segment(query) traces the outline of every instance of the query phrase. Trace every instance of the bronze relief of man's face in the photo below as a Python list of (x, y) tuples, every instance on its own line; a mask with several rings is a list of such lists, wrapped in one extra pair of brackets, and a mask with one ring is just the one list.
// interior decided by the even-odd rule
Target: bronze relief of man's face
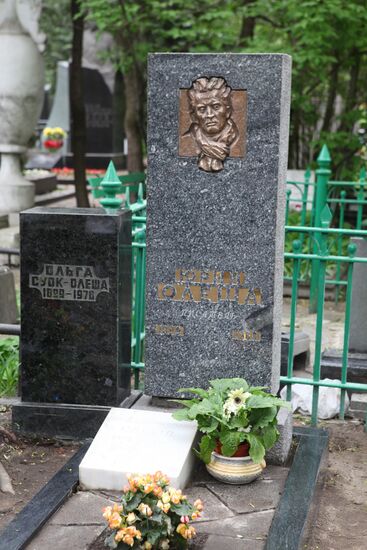
[(196, 120), (203, 132), (209, 135), (213, 135), (217, 134), (223, 130), (231, 113), (231, 109), (229, 105), (219, 97), (210, 93), (202, 93), (196, 102), (193, 105), (193, 118)]
[(230, 155), (231, 146), (237, 142), (239, 137), (239, 131), (232, 117), (231, 88), (222, 77), (202, 77), (192, 82), (191, 88), (187, 90), (187, 95), (189, 111), (190, 126), (181, 136), (181, 144), (196, 151), (199, 168), (207, 172), (218, 172), (224, 168), (224, 161)]

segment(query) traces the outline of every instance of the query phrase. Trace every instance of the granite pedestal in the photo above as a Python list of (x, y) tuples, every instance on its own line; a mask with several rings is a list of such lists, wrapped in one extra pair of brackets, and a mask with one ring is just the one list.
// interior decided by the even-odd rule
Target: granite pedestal
[(95, 434), (111, 407), (119, 405), (130, 393), (131, 299), (131, 225), (129, 211), (108, 215), (101, 209), (79, 209), (35, 208), (21, 213), (21, 336), (20, 346), (21, 364), (21, 404), (13, 408), (13, 425), (18, 431), (72, 437), (90, 437)]
[(286, 55), (200, 54), (152, 54), (149, 58), (148, 126), (147, 292), (145, 392), (158, 397), (177, 396), (178, 387), (206, 386), (211, 378), (244, 376), (251, 384), (269, 386), (276, 392), (279, 383), (282, 297), (284, 218), (290, 96), (290, 57)]

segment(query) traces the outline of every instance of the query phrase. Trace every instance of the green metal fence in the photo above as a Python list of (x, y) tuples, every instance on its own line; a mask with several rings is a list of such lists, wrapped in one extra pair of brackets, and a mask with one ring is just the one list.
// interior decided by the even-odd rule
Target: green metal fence
[[(118, 176), (111, 161), (104, 178), (89, 178), (88, 181), (93, 197), (100, 200), (101, 204), (109, 211), (115, 211), (122, 207), (130, 210), (132, 214), (132, 320), (131, 365), (134, 375), (134, 385), (137, 389), (140, 385), (139, 374), (144, 367), (145, 315), (145, 290), (146, 246), (145, 241), (146, 219), (145, 178), (145, 173), (135, 173), (124, 176)], [(123, 194), (122, 199), (115, 196)], [(134, 202), (130, 199), (133, 194)]]
[[(344, 420), (345, 410), (345, 391), (367, 392), (367, 384), (352, 383), (347, 381), (348, 375), (348, 357), (351, 305), (353, 268), (356, 262), (367, 263), (367, 258), (356, 258), (356, 244), (348, 244), (347, 256), (330, 255), (327, 240), (330, 235), (336, 237), (341, 234), (351, 236), (363, 236), (367, 238), (367, 231), (357, 230), (334, 229), (329, 227), (332, 217), (329, 207), (325, 205), (320, 221), (321, 228), (292, 227), (292, 231), (296, 230), (301, 234), (317, 235), (318, 253), (306, 254), (301, 251), (301, 239), (293, 240), (293, 253), (285, 253), (285, 258), (293, 261), (293, 271), (291, 301), (290, 334), (287, 376), (281, 376), (281, 382), (287, 384), (287, 400), (291, 399), (291, 385), (296, 383), (313, 385), (312, 415), (311, 420), (313, 426), (317, 424), (319, 393), (320, 386), (341, 388), (340, 418)], [(341, 381), (326, 382), (321, 379), (321, 363), (324, 310), (326, 277), (326, 265), (331, 261), (339, 264), (347, 264), (345, 307), (344, 334), (342, 355), (341, 376)], [(313, 379), (293, 377), (293, 355), (297, 308), (300, 265), (303, 260), (318, 262), (318, 276), (317, 285), (315, 350), (313, 368)]]
[[(288, 181), (286, 212), (286, 250), (292, 241), (289, 236), (294, 230), (291, 206), (295, 202), (300, 208), (298, 216), (301, 227), (317, 228), (321, 227), (321, 216), (326, 204), (330, 207), (332, 214), (331, 225), (340, 229), (346, 228), (346, 213), (353, 215), (349, 222), (349, 229), (353, 225), (356, 230), (361, 230), (363, 226), (364, 209), (367, 204), (366, 195), (367, 190), (366, 171), (365, 166), (361, 169), (358, 181), (336, 181), (330, 180), (331, 172), (331, 159), (328, 147), (324, 145), (317, 160), (318, 167), (315, 172), (316, 178), (315, 184), (311, 182), (311, 170), (306, 170), (303, 182)], [(310, 312), (316, 312), (320, 262), (316, 260), (311, 260), (309, 256), (302, 260), (298, 276), (300, 282), (310, 283)], [(346, 281), (339, 262), (333, 260), (326, 263), (326, 284), (335, 286), (335, 301), (338, 302), (341, 296), (341, 288), (346, 286)], [(312, 231), (302, 233), (299, 237), (302, 253), (317, 255), (321, 247), (320, 233)], [(345, 255), (348, 244), (347, 234), (339, 231), (333, 238), (329, 246), (330, 252), (338, 256)], [(285, 270), (285, 280), (292, 281), (293, 277), (291, 273), (293, 264), (286, 255)], [(292, 187), (298, 190), (301, 198), (292, 198)], [(312, 198), (309, 193), (313, 188), (313, 194)]]
[[(317, 425), (319, 394), (320, 386), (341, 388), (340, 418), (344, 420), (345, 410), (345, 395), (347, 391), (367, 392), (367, 384), (352, 383), (348, 381), (348, 356), (353, 269), (356, 262), (367, 263), (367, 259), (356, 257), (356, 246), (350, 243), (345, 246), (345, 240), (355, 236), (367, 238), (367, 230), (363, 229), (363, 208), (367, 202), (364, 198), (366, 179), (365, 171), (361, 171), (359, 186), (354, 182), (332, 182), (328, 180), (329, 175), (330, 155), (324, 146), (318, 160), (319, 166), (316, 179), (316, 191), (314, 195), (310, 226), (306, 225), (307, 213), (305, 208), (301, 210), (301, 226), (286, 225), (285, 230), (290, 234), (294, 233), (299, 238), (293, 239), (291, 252), (285, 252), (285, 261), (292, 264), (290, 335), (287, 375), (280, 378), (282, 383), (287, 384), (287, 399), (290, 400), (292, 383), (313, 385), (312, 425)], [(132, 365), (136, 389), (141, 384), (140, 375), (144, 368), (144, 347), (145, 331), (144, 327), (145, 291), (145, 244), (146, 202), (143, 196), (143, 185), (140, 185), (136, 202), (130, 204), (130, 191), (127, 186), (123, 205), (131, 210), (133, 225), (133, 257), (132, 261), (133, 279), (133, 312)], [(325, 286), (332, 283), (345, 286), (345, 309), (344, 338), (342, 355), (341, 381), (327, 382), (321, 379), (321, 364), (325, 293)], [(312, 379), (302, 378), (293, 376), (293, 357), (299, 285), (305, 279), (300, 276), (302, 263), (312, 266), (313, 292), (311, 296), (316, 316), (315, 348)], [(347, 204), (357, 205), (357, 220), (355, 229), (343, 228), (345, 208)], [(303, 207), (310, 201), (308, 194), (310, 184), (310, 172), (306, 171), (302, 192)], [(335, 208), (331, 209), (337, 203), (340, 209), (338, 227), (330, 227), (335, 216)], [(357, 199), (347, 199), (345, 187), (350, 186), (357, 195)], [(336, 265), (335, 280), (327, 277), (329, 265)], [(330, 189), (341, 189), (340, 198), (328, 191), (330, 185)], [(341, 278), (341, 266), (345, 266), (345, 279)], [(287, 210), (288, 219), (290, 198), (288, 193)], [(300, 186), (299, 181), (293, 183)]]

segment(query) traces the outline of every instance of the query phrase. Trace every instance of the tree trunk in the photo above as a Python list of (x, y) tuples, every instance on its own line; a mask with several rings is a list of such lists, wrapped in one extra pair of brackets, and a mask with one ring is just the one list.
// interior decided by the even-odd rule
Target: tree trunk
[(350, 71), (350, 76), (348, 89), (343, 116), (338, 131), (351, 132), (352, 130), (349, 116), (351, 112), (356, 106), (357, 102), (358, 82), (359, 75), (360, 69), (360, 64), (361, 56), (359, 51), (355, 49), (352, 49), (350, 59), (352, 64)]
[(127, 167), (129, 172), (140, 172), (144, 170), (142, 145), (143, 143), (143, 135), (141, 125), (141, 116), (142, 84), (138, 68), (135, 64), (132, 64), (130, 69), (125, 75), (125, 94), (126, 102), (125, 119), (124, 123), (126, 136), (128, 141), (128, 156)]
[(113, 150), (117, 152), (122, 152), (124, 148), (124, 141), (125, 135), (124, 128), (125, 106), (125, 95), (124, 78), (121, 70), (117, 70), (115, 74), (114, 82), (113, 105), (113, 115), (114, 119), (113, 124)]
[(298, 111), (291, 110), (291, 122), (289, 144), (289, 160), (288, 164), (289, 168), (296, 169), (299, 167), (299, 124)]
[(72, 150), (74, 162), (76, 196), (78, 207), (89, 207), (88, 192), (86, 186), (86, 116), (84, 102), (84, 90), (82, 66), (83, 41), (84, 21), (84, 13), (80, 11), (80, 0), (71, 0), (71, 13), (73, 25), (72, 52), (72, 59), (70, 67), (70, 105), (72, 125)]
[[(242, 25), (240, 34), (239, 47), (247, 47), (249, 42), (254, 36), (256, 22), (256, 18), (251, 16), (247, 16), (245, 15), (242, 21)], [(245, 6), (249, 6), (254, 3), (254, 0), (244, 0), (243, 5)]]
[(324, 117), (321, 132), (329, 132), (330, 130), (334, 112), (334, 105), (337, 93), (338, 87), (339, 65), (339, 61), (336, 61), (332, 66), (331, 70), (329, 86), (328, 95)]

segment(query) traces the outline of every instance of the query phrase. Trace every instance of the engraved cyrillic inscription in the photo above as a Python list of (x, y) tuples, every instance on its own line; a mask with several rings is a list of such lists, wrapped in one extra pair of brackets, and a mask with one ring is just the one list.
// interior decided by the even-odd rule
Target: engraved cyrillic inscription
[(93, 266), (68, 265), (58, 264), (44, 264), (41, 274), (29, 274), (29, 287), (39, 290), (43, 299), (58, 300), (83, 301), (95, 302), (98, 295), (103, 292), (110, 293), (109, 278), (101, 278), (96, 276)]
[(180, 302), (193, 302), (198, 303), (205, 302), (215, 304), (219, 304), (223, 302), (234, 302), (240, 305), (262, 305), (263, 302), (261, 289), (256, 287), (245, 286), (245, 274), (242, 272), (218, 271), (217, 270), (175, 269), (175, 283), (159, 283), (157, 288), (158, 300)]

